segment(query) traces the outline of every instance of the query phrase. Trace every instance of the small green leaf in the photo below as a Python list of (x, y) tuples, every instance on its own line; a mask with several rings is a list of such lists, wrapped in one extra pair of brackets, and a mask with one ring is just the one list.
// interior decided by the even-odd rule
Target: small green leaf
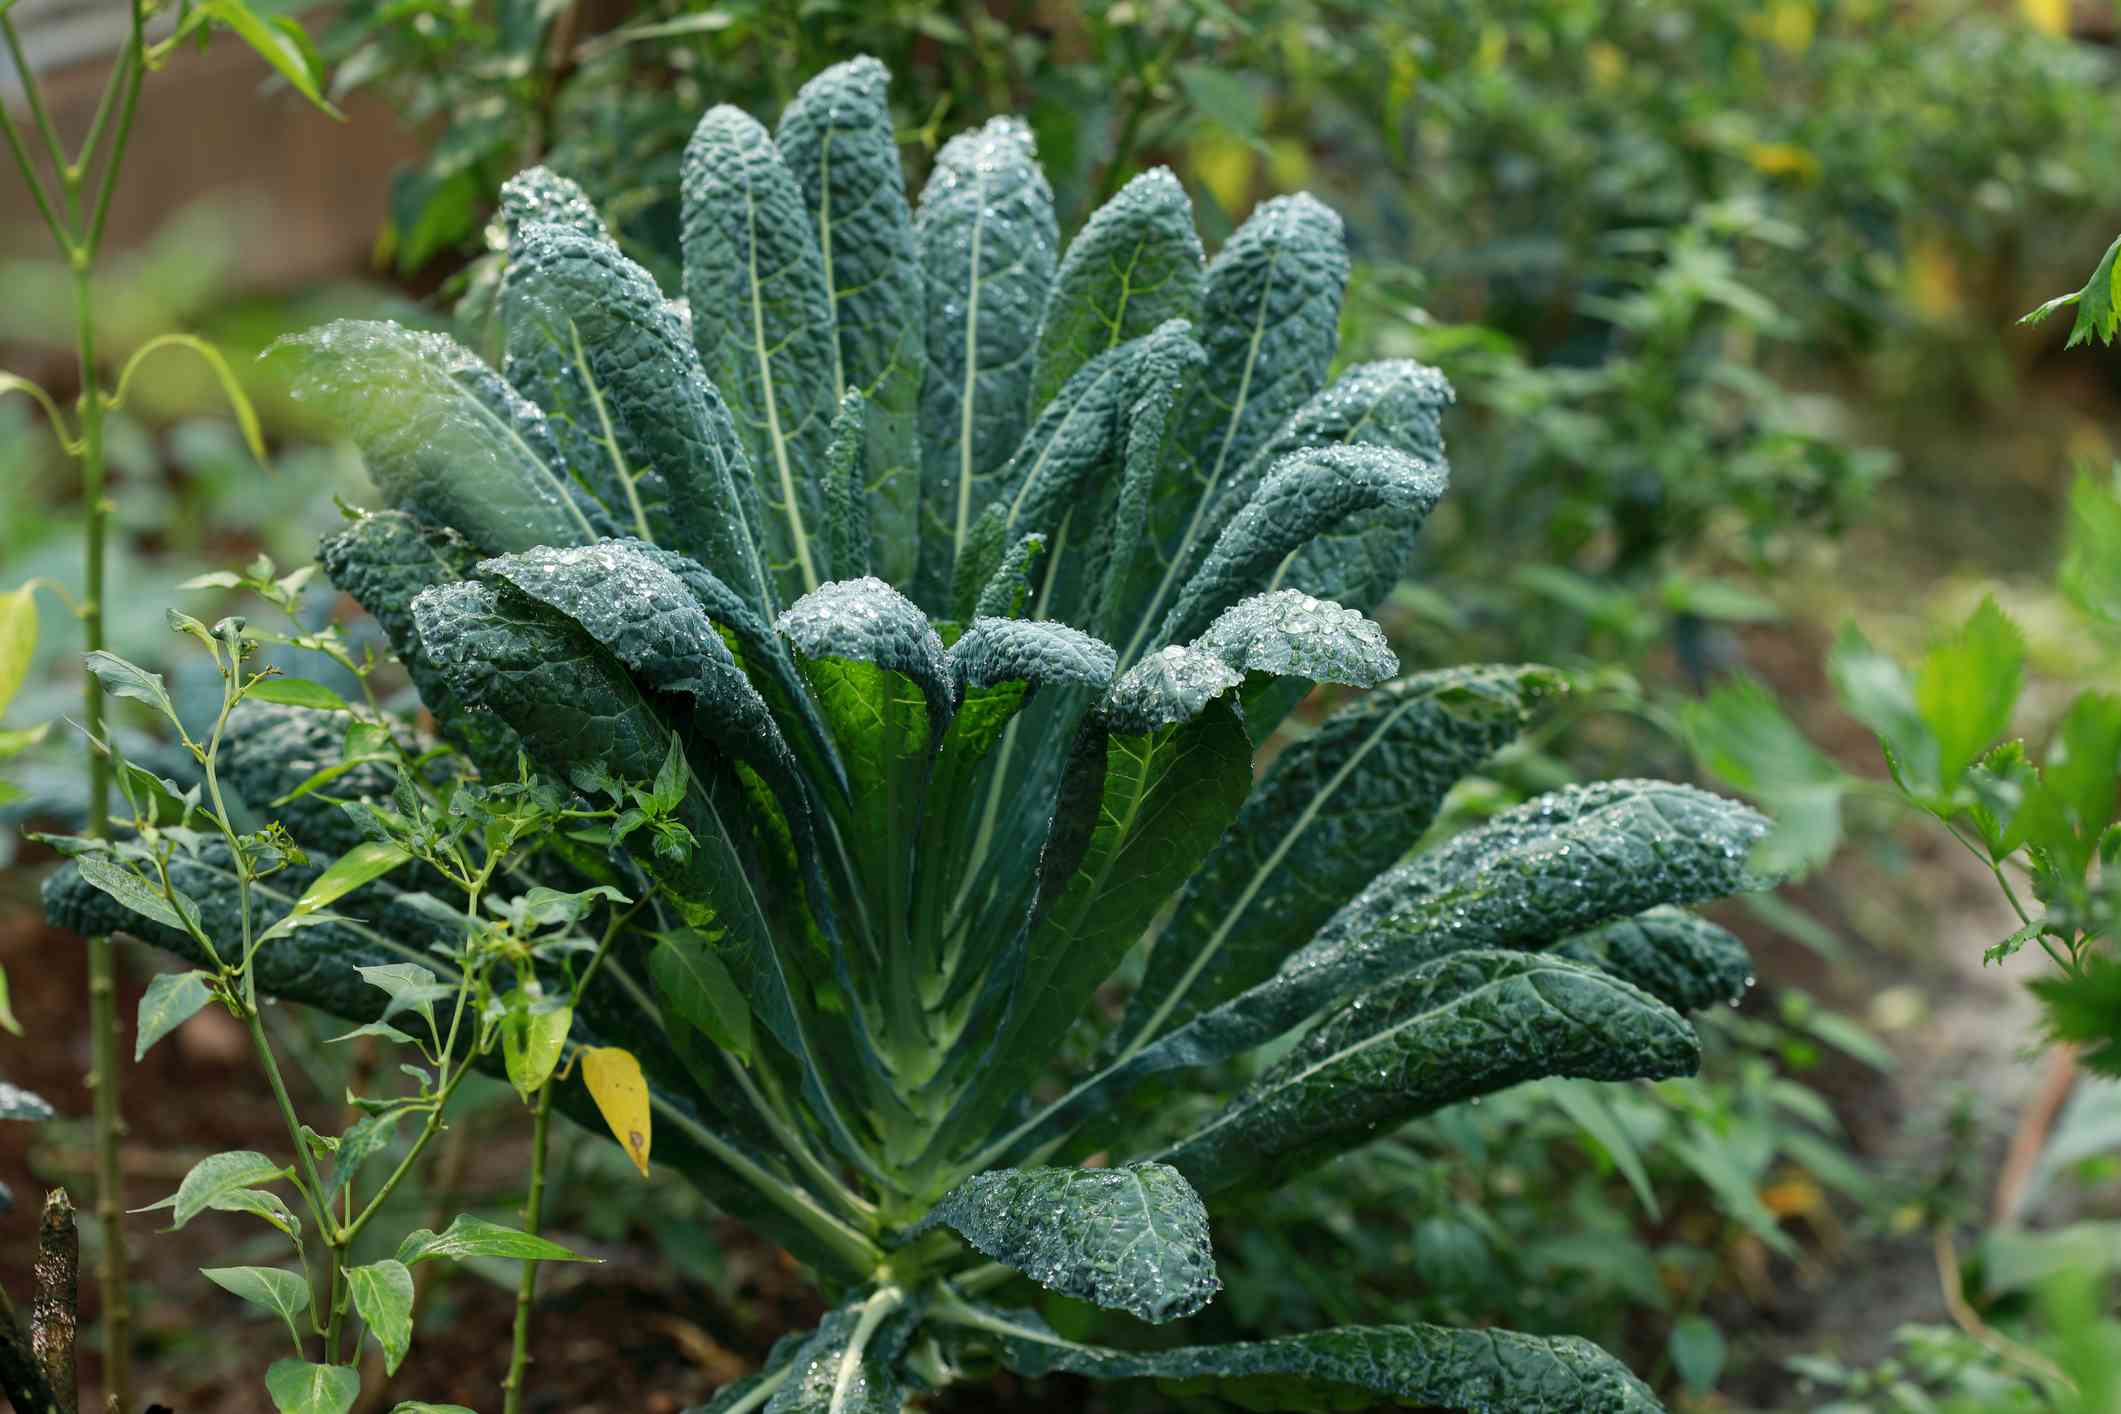
[(2022, 634), (1991, 597), (1986, 597), (1963, 627), (1928, 652), (1915, 679), (1915, 703), (1939, 748), (1939, 771), (1946, 786), (1956, 782), (1973, 762), (2006, 731), (2022, 684), (2026, 649)]
[(397, 845), (371, 840), (355, 845), (338, 859), (305, 890), (294, 906), (295, 913), (311, 913), (323, 908), (355, 889), (391, 871), (411, 859), (410, 853)]
[[(246, 1212), (262, 1219), (300, 1244), (301, 1221), (276, 1194), (267, 1189), (241, 1188), (225, 1192), (208, 1205), (215, 1211)], [(174, 1205), (174, 1197), (155, 1207)]]
[(1910, 790), (1932, 789), (1937, 784), (1939, 747), (1916, 704), (1914, 690), (1899, 665), (1872, 645), (1853, 624), (1845, 626), (1828, 656), (1828, 671), (1844, 707), (1880, 739), (1897, 780)]
[(704, 1032), (714, 1043), (748, 1063), (751, 1057), (752, 1029), (750, 1010), (741, 989), (705, 936), (689, 930), (663, 936), (649, 957), (649, 970), (659, 997), (682, 1020)]
[(396, 1260), (408, 1266), (435, 1259), (459, 1260), (476, 1257), (545, 1261), (598, 1261), (602, 1259), (583, 1256), (546, 1239), (468, 1215), (459, 1216), (439, 1235), (428, 1229), (418, 1229), (406, 1235), (396, 1252)]
[(2072, 485), (2059, 581), (2063, 590), (2083, 612), (2110, 625), (2121, 625), (2121, 482), (2110, 477), (2103, 483), (2088, 473), (2080, 473)]
[(1682, 1318), (1673, 1325), (1668, 1346), (1674, 1368), (1687, 1388), (1697, 1394), (1707, 1394), (1713, 1389), (1725, 1365), (1727, 1350), (1725, 1339), (1715, 1323), (1700, 1315), (1691, 1315)]
[(573, 1020), (572, 1007), (565, 1004), (539, 1006), (519, 990), (503, 1020), (502, 1032), (505, 1066), (512, 1085), (527, 1104), (550, 1077), (559, 1060)]
[(351, 707), (339, 694), (320, 684), (305, 679), (278, 677), (269, 677), (257, 682), (247, 690), (245, 697), (281, 705), (318, 711), (351, 712)]
[(168, 695), (164, 679), (109, 652), (99, 650), (85, 655), (84, 665), (111, 695), (141, 702), (153, 708), (172, 724), (181, 726), (173, 703)]
[(394, 1375), (408, 1350), (412, 1334), (414, 1287), (412, 1275), (406, 1266), (393, 1258), (347, 1269), (345, 1275), (355, 1308), (383, 1348), (386, 1359), (386, 1374)]
[(299, 1352), (303, 1338), (295, 1318), (309, 1307), (311, 1295), (308, 1282), (294, 1272), (272, 1267), (242, 1266), (201, 1269), (202, 1275), (242, 1299), (281, 1316), (286, 1324)]
[(396, 1126), (407, 1111), (400, 1109), (363, 1116), (340, 1137), (334, 1156), (334, 1166), (326, 1188), (326, 1198), (335, 1197), (365, 1162), (386, 1146)]
[(1200, 62), (1179, 64), (1175, 71), (1181, 88), (1196, 111), (1214, 123), (1255, 147), (1261, 147), (1261, 130), (1264, 119), (1260, 98), (1248, 80), (1242, 75), (1215, 64)]
[(203, 1158), (189, 1171), (170, 1201), (174, 1209), (172, 1229), (181, 1228), (229, 1192), (273, 1182), (292, 1176), (291, 1170), (255, 1151), (228, 1151)]
[(180, 891), (166, 895), (135, 872), (102, 853), (91, 852), (80, 855), (75, 862), (83, 879), (133, 912), (196, 938), (202, 933), (197, 905)]
[(419, 964), (397, 963), (361, 966), (355, 969), (362, 980), (386, 993), (390, 998), (385, 1011), (385, 1020), (407, 1009), (415, 1010), (427, 1023), (431, 1032), (436, 1028), (432, 1003), (454, 995), (453, 989), (440, 984), (432, 972)]
[(313, 1364), (297, 1359), (277, 1361), (267, 1371), (265, 1384), (279, 1414), (348, 1414), (360, 1393), (359, 1371), (351, 1366)]
[(35, 652), (38, 633), (38, 618), (35, 600), (35, 587), (32, 583), (0, 595), (0, 714), (4, 714), (25, 679)]
[(279, 15), (268, 19), (253, 12), (244, 0), (202, 0), (195, 13), (226, 27), (284, 77), (309, 103), (342, 122), (345, 116), (324, 95), (321, 88), (321, 68), (303, 33)]
[(159, 974), (150, 981), (138, 1007), (135, 1058), (136, 1064), (156, 1042), (194, 1015), (212, 1000), (207, 974), (200, 970), (177, 974)]
[(2117, 268), (2117, 254), (2121, 254), (2121, 236), (2109, 246), (2086, 283), (2080, 290), (2051, 299), (2021, 318), (2020, 324), (2035, 324), (2061, 308), (2076, 305), (2077, 314), (2064, 348), (2072, 347), (2096, 337), (2105, 345), (2112, 342), (2121, 323), (2121, 268)]

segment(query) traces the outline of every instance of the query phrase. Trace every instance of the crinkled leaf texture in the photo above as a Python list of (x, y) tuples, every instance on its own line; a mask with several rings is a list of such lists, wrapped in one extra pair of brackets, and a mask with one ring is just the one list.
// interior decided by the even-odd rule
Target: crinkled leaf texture
[(997, 1170), (972, 1176), (937, 1203), (921, 1226), (945, 1225), (959, 1232), (972, 1246), (1053, 1290), (1158, 1323), (1194, 1314), (1220, 1289), (1209, 1241), (1207, 1213), (1199, 1197), (1175, 1168), (1153, 1161), (1112, 1168), (1037, 1168)]
[(1473, 1411), (1477, 1414), (1652, 1414), (1662, 1408), (1651, 1393), (1610, 1356), (1580, 1338), (1530, 1336), (1502, 1330), (1458, 1330), (1428, 1325), (1349, 1327), (1255, 1343), (1188, 1347), (1137, 1353), (1080, 1345), (1062, 1339), (1033, 1313), (969, 1307), (960, 1322), (993, 1343), (1007, 1366), (1030, 1376), (1062, 1371), (1113, 1379), (1146, 1377), (1176, 1395), (1211, 1396), (1250, 1410), (1353, 1410), (1387, 1402), (1418, 1408)]
[[(485, 282), (501, 372), (442, 335), (346, 322), (287, 341), (297, 392), (365, 455), (380, 501), (325, 542), (323, 566), (390, 640), (434, 729), (491, 786), (531, 772), (613, 809), (610, 823), (578, 817), (493, 886), (503, 908), (532, 890), (636, 903), (567, 1022), (569, 1042), (638, 1059), (660, 1160), (856, 1297), (715, 1409), (895, 1410), (937, 1364), (950, 1275), (984, 1251), (1063, 1291), (1159, 1321), (1194, 1311), (1216, 1289), (1200, 1198), (1286, 1176), (1403, 1118), (1533, 1077), (1683, 1074), (1696, 1042), (1681, 1013), (1743, 988), (1743, 949), (1684, 908), (1766, 883), (1748, 868), (1761, 818), (1688, 787), (1630, 780), (1553, 792), (1418, 854), (1448, 791), (1512, 739), (1557, 680), (1533, 667), (1401, 671), (1374, 613), (1447, 485), (1441, 375), (1405, 360), (1331, 370), (1350, 257), (1339, 218), (1307, 195), (1263, 201), (1205, 263), (1182, 185), (1162, 171), (1135, 178), (1064, 247), (1027, 125), (1005, 116), (949, 140), (909, 203), (883, 67), (857, 58), (806, 82), (775, 130), (727, 106), (705, 113), (684, 152), (678, 196), (684, 303), (625, 255), (578, 187), (537, 169), (504, 190), (505, 275)], [(1367, 1399), (1492, 1409), (1645, 1409), (1648, 1396), (1585, 1346), (1491, 1333), (1360, 1331), (1141, 1355), (1085, 1351), (1017, 1328), (987, 1331), (1020, 1367), (1150, 1376), (1259, 1407), (1348, 1407)], [(237, 715), (219, 758), (225, 784), (300, 840), (311, 858), (255, 886), (253, 924), (268, 927), (372, 830), (398, 783), (378, 759), (342, 760), (350, 718), (263, 705)], [(408, 862), (258, 952), (259, 988), (373, 1024), (394, 1004), (376, 977), (447, 989), (463, 918), (440, 877)], [(46, 884), (51, 917), (86, 933), (125, 928), (198, 962), (196, 938), (242, 935), (228, 858), (208, 846), (170, 861), (185, 913), (99, 855), (70, 862)], [(1223, 1110), (1158, 1100), (1270, 1046)], [(1268, 738), (1314, 683), (1342, 684), (1350, 701), (1289, 741)], [(535, 963), (542, 996), (570, 990), (558, 956)], [(567, 1085), (561, 1107), (597, 1125), (586, 1090)], [(1100, 998), (1138, 974), (1117, 1026)], [(912, 1290), (880, 1284), (909, 1249)], [(1087, 1055), (1089, 1074), (1057, 1076), (1057, 1057)]]

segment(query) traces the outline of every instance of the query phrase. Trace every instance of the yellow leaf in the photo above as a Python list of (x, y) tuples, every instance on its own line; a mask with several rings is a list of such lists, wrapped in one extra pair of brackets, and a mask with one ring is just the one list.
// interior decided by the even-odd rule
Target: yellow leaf
[(1624, 78), (1627, 67), (1626, 54), (1616, 46), (1604, 40), (1596, 40), (1587, 45), (1585, 57), (1590, 76), (1594, 87), (1602, 90), (1612, 88)]
[(651, 1139), (651, 1115), (648, 1090), (639, 1063), (629, 1051), (618, 1047), (586, 1048), (580, 1057), (584, 1081), (609, 1128), (644, 1177), (648, 1176)]
[(0, 596), (0, 712), (4, 712), (23, 682), (35, 652), (38, 630), (38, 618), (34, 595), (35, 584), (26, 584), (18, 589)]
[(2020, 0), (2021, 12), (2032, 26), (2043, 33), (2055, 36), (2065, 36), (2070, 32), (2071, 18), (2071, 0)]
[(1806, 148), (1790, 143), (1753, 143), (1747, 150), (1748, 161), (1758, 170), (1770, 176), (1791, 176), (1807, 183), (1816, 181), (1820, 174), (1820, 165), (1816, 156)]

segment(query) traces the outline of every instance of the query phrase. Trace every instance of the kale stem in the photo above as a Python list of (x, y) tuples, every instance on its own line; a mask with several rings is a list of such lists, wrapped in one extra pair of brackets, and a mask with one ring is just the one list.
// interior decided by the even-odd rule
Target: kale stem
[[(534, 1259), (523, 1260), (518, 1288), (511, 1357), (507, 1376), (504, 1381), (504, 1414), (519, 1414), (528, 1355), (528, 1341), (540, 1262)], [(523, 1231), (533, 1236), (539, 1235), (548, 1146), (551, 1087), (550, 1079), (539, 1088), (534, 1113), (532, 1162), (529, 1184), (522, 1210)]]

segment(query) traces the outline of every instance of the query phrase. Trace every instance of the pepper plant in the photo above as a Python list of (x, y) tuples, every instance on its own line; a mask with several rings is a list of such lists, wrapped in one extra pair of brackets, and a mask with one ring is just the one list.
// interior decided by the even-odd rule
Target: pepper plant
[[(1366, 611), (1388, 593), (1445, 486), (1442, 379), (1411, 361), (1330, 371), (1348, 262), (1338, 218), (1308, 196), (1269, 200), (1206, 262), (1183, 188), (1163, 170), (1128, 183), (1063, 250), (1027, 128), (1005, 117), (946, 143), (917, 205), (906, 201), (879, 63), (856, 59), (807, 83), (773, 132), (727, 105), (704, 115), (684, 155), (684, 300), (673, 301), (619, 251), (580, 190), (537, 168), (507, 185), (499, 371), (443, 335), (343, 322), (291, 340), (298, 390), (360, 445), (383, 499), (323, 546), (323, 567), (387, 634), (440, 738), (492, 781), (531, 769), (573, 790), (579, 811), (506, 889), (607, 887), (641, 901), (567, 1019), (564, 1047), (637, 1061), (647, 1106), (612, 1127), (811, 1266), (836, 1307), (708, 1410), (881, 1410), (995, 1368), (1153, 1379), (1267, 1409), (1391, 1401), (1450, 1408), (1654, 1409), (1650, 1391), (1587, 1341), (1426, 1326), (1344, 1328), (1255, 1343), (1130, 1351), (1071, 1343), (1033, 1313), (996, 1303), (1016, 1277), (1156, 1323), (1191, 1315), (1218, 1291), (1207, 1209), (1352, 1149), (1394, 1122), (1537, 1077), (1658, 1078), (1691, 1071), (1699, 1045), (1682, 1012), (1743, 990), (1744, 951), (1686, 906), (1764, 883), (1747, 862), (1766, 822), (1749, 808), (1670, 782), (1616, 781), (1554, 792), (1417, 853), (1447, 791), (1513, 736), (1557, 680), (1530, 666), (1450, 668), (1405, 674)], [(417, 959), (452, 986), (418, 875), (376, 879), (254, 955), (258, 988), (368, 1022), (385, 1003), (360, 970)], [(57, 915), (130, 928), (193, 956), (196, 941), (63, 870), (48, 889)], [(1370, 689), (1263, 762), (1262, 749), (1315, 683)], [(1146, 955), (1123, 1007), (1103, 989), (1137, 951)], [(601, 1102), (570, 1082), (553, 1103), (587, 1119)], [(222, 747), (235, 764), (275, 748), (235, 734)], [(362, 828), (390, 835), (371, 802), (347, 802)]]

